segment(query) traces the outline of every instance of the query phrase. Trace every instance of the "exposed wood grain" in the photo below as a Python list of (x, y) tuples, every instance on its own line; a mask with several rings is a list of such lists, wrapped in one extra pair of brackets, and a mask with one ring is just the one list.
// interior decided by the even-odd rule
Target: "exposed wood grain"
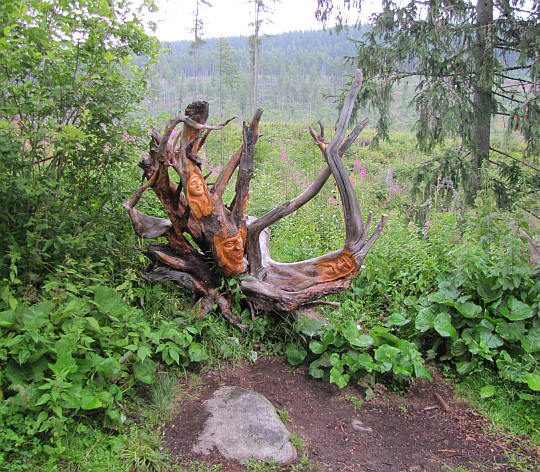
[[(200, 299), (198, 315), (202, 316), (217, 305), (226, 319), (243, 328), (241, 318), (231, 310), (230, 292), (222, 291), (222, 277), (238, 277), (245, 304), (252, 316), (261, 311), (287, 312), (295, 316), (317, 316), (312, 307), (320, 304), (333, 305), (321, 299), (328, 295), (346, 290), (359, 272), (364, 258), (383, 229), (387, 216), (383, 215), (375, 229), (368, 238), (372, 217), (371, 211), (364, 225), (357, 196), (342, 161), (343, 156), (367, 124), (367, 118), (358, 124), (347, 134), (354, 103), (362, 85), (362, 74), (358, 70), (346, 99), (333, 138), (325, 143), (324, 126), (319, 121), (319, 134), (310, 126), (310, 132), (327, 165), (309, 188), (293, 199), (283, 203), (257, 219), (245, 214), (254, 165), (255, 151), (262, 110), (257, 110), (250, 124), (243, 126), (243, 143), (233, 155), (214, 183), (207, 183), (201, 172), (203, 146), (211, 131), (222, 129), (228, 122), (215, 126), (207, 125), (208, 107), (207, 102), (194, 102), (187, 107), (184, 115), (178, 114), (169, 119), (162, 134), (156, 130), (152, 131), (149, 157), (141, 163), (146, 181), (124, 205), (133, 222), (136, 233), (143, 238), (167, 237), (168, 244), (151, 244), (142, 252), (153, 261), (146, 278), (158, 282), (171, 281), (189, 290)], [(343, 205), (346, 236), (342, 249), (308, 260), (285, 264), (272, 260), (269, 248), (269, 226), (296, 211), (316, 196), (331, 176), (335, 178)], [(168, 219), (147, 216), (135, 209), (144, 192), (150, 188), (155, 192), (163, 207)], [(229, 208), (221, 201), (226, 188), (238, 168), (234, 197)], [(173, 142), (168, 142), (175, 128), (182, 123), (182, 130)], [(176, 185), (169, 176), (170, 167), (180, 176)]]

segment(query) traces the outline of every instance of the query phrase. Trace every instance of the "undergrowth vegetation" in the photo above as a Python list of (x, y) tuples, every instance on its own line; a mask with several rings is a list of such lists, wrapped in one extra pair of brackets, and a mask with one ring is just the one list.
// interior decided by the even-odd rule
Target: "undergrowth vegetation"
[[(120, 202), (137, 184), (136, 162), (141, 157), (133, 146), (129, 165), (111, 169), (118, 186), (106, 207), (106, 218), (95, 218), (91, 231), (75, 233), (69, 244), (54, 246), (60, 236), (55, 232), (50, 242), (30, 238), (35, 231), (47, 233), (48, 213), (39, 216), (43, 226), (24, 229), (24, 238), (12, 238), (0, 262), (0, 463), (5, 470), (29, 470), (39, 463), (42, 470), (58, 470), (70, 463), (83, 470), (166, 470), (166, 458), (160, 451), (159, 427), (178, 393), (175, 380), (207, 365), (245, 360), (253, 362), (265, 354), (284, 354), (293, 365), (308, 362), (311, 375), (339, 385), (390, 383), (404, 390), (413, 377), (429, 377), (426, 361), (439, 366), (447, 375), (460, 379), (492, 411), (503, 398), (527, 413), (523, 422), (514, 421), (517, 434), (528, 434), (538, 439), (540, 375), (540, 280), (520, 231), (538, 238), (537, 208), (497, 210), (496, 197), (487, 186), (479, 195), (473, 207), (464, 208), (457, 192), (436, 187), (427, 201), (413, 200), (415, 168), (427, 157), (419, 154), (410, 135), (398, 134), (396, 140), (377, 149), (355, 146), (343, 157), (365, 213), (390, 214), (386, 229), (366, 258), (361, 272), (348, 291), (331, 298), (341, 306), (319, 308), (328, 323), (306, 318), (295, 323), (272, 314), (251, 319), (234, 278), (223, 283), (250, 329), (241, 331), (225, 322), (217, 312), (196, 319), (189, 294), (164, 285), (150, 285), (141, 281), (146, 261), (130, 247), (143, 245), (132, 234), (128, 218), (120, 210)], [(307, 188), (324, 165), (303, 124), (265, 123), (257, 149), (255, 176), (247, 213), (258, 216)], [(332, 180), (318, 196), (301, 210), (272, 227), (272, 257), (287, 262), (317, 256), (340, 247), (344, 236), (341, 202)], [(209, 139), (204, 173), (216, 172), (239, 143), (239, 126), (232, 124), (213, 140)], [(142, 203), (145, 212), (157, 211), (151, 200)], [(94, 449), (93, 459), (80, 451)]]

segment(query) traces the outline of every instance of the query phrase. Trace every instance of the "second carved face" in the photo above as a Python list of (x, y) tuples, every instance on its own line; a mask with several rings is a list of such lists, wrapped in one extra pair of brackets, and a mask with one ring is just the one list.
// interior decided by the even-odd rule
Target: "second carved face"
[(246, 265), (243, 260), (245, 244), (245, 228), (241, 227), (239, 231), (235, 235), (231, 236), (225, 232), (223, 232), (215, 236), (214, 241), (215, 250), (222, 269), (226, 275), (238, 274), (244, 272), (246, 269)]
[(189, 205), (195, 216), (198, 218), (209, 215), (212, 211), (212, 203), (207, 190), (206, 184), (202, 176), (197, 172), (193, 172), (188, 179), (186, 186), (186, 193)]

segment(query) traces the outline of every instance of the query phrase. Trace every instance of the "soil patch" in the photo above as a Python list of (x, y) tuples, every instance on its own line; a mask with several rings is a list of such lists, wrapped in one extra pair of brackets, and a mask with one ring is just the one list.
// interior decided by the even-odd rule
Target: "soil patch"
[(340, 389), (336, 386), (310, 377), (307, 366), (293, 368), (282, 358), (262, 358), (253, 364), (247, 363), (210, 370), (197, 376), (197, 382), (187, 382), (175, 409), (173, 418), (163, 429), (164, 444), (176, 463), (196, 461), (211, 464), (222, 464), (222, 471), (240, 471), (246, 469), (239, 462), (225, 460), (215, 452), (207, 456), (193, 453), (192, 448), (202, 430), (206, 415), (203, 404), (222, 385), (238, 386), (253, 390), (265, 396), (277, 409), (288, 413), (291, 420), (285, 423), (289, 431), (301, 437), (305, 445), (304, 450), (299, 450), (299, 455), (304, 454), (323, 471), (336, 472), (411, 472), (451, 470), (461, 466), (470, 471), (518, 471), (509, 464), (505, 453), (514, 453), (533, 470), (539, 459), (538, 451), (530, 449), (523, 452), (523, 445), (509, 443), (508, 438), (486, 430), (489, 422), (468, 405), (455, 399), (452, 387), (435, 371), (433, 382), (417, 380), (405, 396), (383, 390), (378, 392), (374, 399), (362, 403), (360, 408), (354, 407), (351, 397), (362, 398), (363, 390), (352, 386)]

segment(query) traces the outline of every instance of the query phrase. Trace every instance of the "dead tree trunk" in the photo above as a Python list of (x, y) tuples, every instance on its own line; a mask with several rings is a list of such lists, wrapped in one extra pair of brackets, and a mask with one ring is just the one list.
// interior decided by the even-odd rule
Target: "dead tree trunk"
[[(387, 219), (385, 214), (368, 239), (372, 213), (364, 224), (357, 197), (341, 159), (367, 123), (367, 119), (358, 125), (346, 136), (354, 102), (363, 82), (358, 70), (346, 100), (333, 138), (326, 143), (322, 123), (319, 134), (311, 127), (311, 135), (328, 164), (311, 186), (295, 199), (286, 202), (259, 218), (248, 217), (245, 212), (253, 170), (254, 152), (262, 110), (257, 110), (251, 124), (243, 126), (243, 143), (212, 184), (202, 175), (200, 155), (205, 141), (212, 130), (221, 130), (226, 124), (207, 127), (208, 107), (207, 102), (195, 102), (188, 106), (184, 115), (177, 115), (169, 119), (162, 136), (156, 129), (152, 132), (149, 157), (140, 162), (146, 181), (124, 205), (130, 216), (137, 235), (146, 239), (165, 237), (169, 244), (150, 244), (142, 252), (153, 261), (145, 278), (154, 281), (171, 281), (191, 291), (201, 300), (199, 315), (208, 313), (216, 303), (225, 317), (237, 326), (242, 326), (240, 317), (232, 313), (227, 293), (220, 293), (221, 277), (239, 277), (239, 283), (251, 312), (274, 311), (297, 314), (307, 307), (328, 302), (318, 301), (325, 296), (346, 290), (359, 272), (365, 256), (380, 234)], [(313, 198), (323, 187), (330, 175), (334, 176), (342, 200), (346, 233), (343, 249), (312, 259), (288, 264), (272, 261), (269, 249), (269, 226), (297, 210)], [(147, 216), (134, 208), (147, 188), (152, 188), (163, 205), (168, 219)], [(222, 200), (226, 187), (238, 167), (234, 199), (228, 206)], [(172, 132), (179, 123), (183, 123), (182, 131), (173, 143), (169, 141)], [(179, 176), (180, 181), (177, 185), (168, 177), (171, 166)]]

